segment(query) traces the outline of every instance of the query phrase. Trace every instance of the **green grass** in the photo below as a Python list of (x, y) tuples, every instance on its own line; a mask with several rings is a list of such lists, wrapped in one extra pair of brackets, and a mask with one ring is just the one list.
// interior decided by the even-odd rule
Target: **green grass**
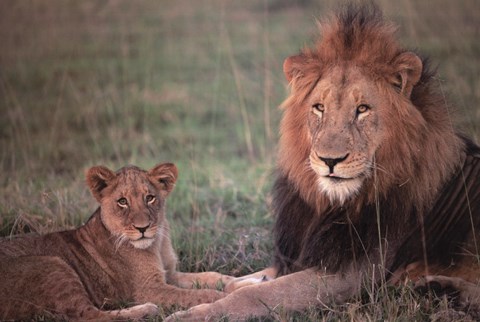
[[(180, 169), (180, 178), (167, 206), (173, 232), (174, 244), (180, 256), (180, 269), (186, 271), (216, 270), (241, 276), (269, 265), (272, 247), (270, 231), (272, 220), (269, 210), (271, 174), (274, 167), (280, 112), (277, 107), (287, 95), (286, 84), (282, 72), (283, 60), (311, 42), (317, 33), (315, 19), (335, 7), (336, 1), (283, 0), (245, 1), (200, 0), (196, 1), (25, 1), (5, 0), (0, 3), (0, 235), (32, 231), (45, 232), (77, 226), (87, 219), (96, 206), (84, 183), (84, 173), (91, 166), (101, 164), (117, 169), (127, 163), (149, 168), (162, 161), (174, 161)], [(479, 30), (480, 6), (472, 0), (422, 2), (407, 0), (394, 1), (378, 0), (386, 15), (400, 24), (399, 34), (405, 44), (431, 56), (433, 61), (439, 64), (439, 81), (461, 129), (479, 141), (480, 135), (480, 57)], [(416, 299), (406, 300), (405, 306), (390, 305), (405, 295), (395, 296), (367, 304), (356, 303), (331, 310), (308, 312), (300, 316), (280, 313), (276, 318), (297, 320), (320, 319), (409, 319), (428, 320), (429, 305), (415, 307)], [(421, 317), (413, 317), (419, 307)]]

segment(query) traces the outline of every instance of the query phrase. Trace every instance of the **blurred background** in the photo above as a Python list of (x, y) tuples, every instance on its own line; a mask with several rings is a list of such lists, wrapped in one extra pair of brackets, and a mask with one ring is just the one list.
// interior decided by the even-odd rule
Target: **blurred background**
[[(286, 97), (287, 85), (282, 72), (283, 60), (311, 42), (319, 34), (315, 22), (337, 6), (339, 1), (287, 0), (256, 0), (238, 1), (216, 0), (135, 1), (123, 0), (85, 1), (69, 0), (0, 0), (0, 235), (7, 235), (31, 231), (44, 232), (77, 226), (86, 220), (97, 207), (85, 184), (84, 173), (91, 166), (101, 164), (116, 169), (130, 163), (148, 169), (160, 162), (171, 161), (179, 166), (180, 178), (168, 204), (168, 213), (173, 231), (174, 243), (181, 257), (180, 269), (189, 271), (213, 269), (232, 274), (244, 274), (269, 264), (271, 247), (270, 235), (269, 192), (275, 160), (280, 111), (277, 107)], [(451, 109), (451, 115), (460, 128), (478, 142), (480, 137), (480, 2), (476, 0), (437, 0), (425, 1), (403, 0), (378, 0), (377, 3), (387, 16), (399, 25), (399, 37), (405, 45), (431, 57), (439, 72), (438, 82)]]

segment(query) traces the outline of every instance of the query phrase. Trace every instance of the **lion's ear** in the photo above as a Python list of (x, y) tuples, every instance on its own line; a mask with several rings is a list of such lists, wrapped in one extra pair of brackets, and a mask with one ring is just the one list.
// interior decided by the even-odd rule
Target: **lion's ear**
[(148, 175), (152, 181), (160, 190), (164, 191), (167, 195), (173, 190), (176, 181), (178, 177), (178, 170), (176, 166), (172, 163), (165, 163), (157, 165), (148, 172)]
[(300, 55), (291, 56), (286, 59), (285, 60), (283, 66), (283, 71), (286, 78), (289, 83), (291, 82), (293, 78), (300, 76), (300, 78), (303, 74), (303, 65), (304, 67), (306, 61), (306, 57), (302, 54), (298, 54)]
[(420, 79), (423, 67), (422, 61), (415, 53), (411, 52), (405, 52), (398, 55), (394, 60), (393, 64), (395, 73), (393, 82), (395, 87), (399, 88), (399, 91), (409, 98), (414, 87)]
[(88, 185), (92, 194), (98, 202), (101, 202), (102, 196), (102, 192), (116, 176), (114, 172), (107, 168), (103, 166), (96, 166), (91, 168), (87, 172), (86, 177)]

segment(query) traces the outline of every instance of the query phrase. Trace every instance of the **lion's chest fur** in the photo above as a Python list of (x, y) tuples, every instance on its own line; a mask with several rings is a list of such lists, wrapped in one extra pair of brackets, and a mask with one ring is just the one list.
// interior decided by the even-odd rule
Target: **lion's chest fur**
[[(129, 244), (122, 245), (117, 249), (114, 244), (115, 238), (102, 226), (98, 211), (84, 226), (74, 230), (52, 233), (41, 236), (27, 236), (1, 241), (0, 256), (8, 262), (10, 258), (25, 256), (55, 257), (67, 264), (78, 276), (89, 297), (96, 306), (100, 307), (105, 304), (106, 299), (114, 299), (122, 301), (129, 301), (133, 299), (138, 286), (153, 280), (164, 282), (164, 273), (165, 266), (160, 255), (160, 241), (146, 250), (135, 249)], [(49, 267), (38, 267), (38, 270), (43, 270), (48, 273)], [(25, 272), (18, 272), (18, 276), (22, 276)]]
[[(299, 193), (286, 178), (278, 178), (276, 183), (274, 209), (277, 217), (275, 226), (276, 248), (276, 264), (280, 269), (281, 274), (285, 274), (311, 267), (317, 267), (331, 273), (343, 272), (349, 269), (354, 265), (361, 265), (367, 259), (373, 262), (380, 262), (379, 253), (389, 247), (395, 247), (400, 243), (398, 233), (392, 233), (388, 235), (389, 239), (388, 246), (383, 237), (380, 244), (379, 233), (384, 237), (388, 231), (394, 231), (390, 227), (401, 223), (395, 222), (378, 221), (377, 213), (375, 205), (370, 205), (363, 208), (358, 218), (354, 222), (349, 216), (350, 208), (331, 208), (320, 214), (300, 197)], [(413, 222), (408, 221), (402, 221), (401, 225), (413, 227)]]

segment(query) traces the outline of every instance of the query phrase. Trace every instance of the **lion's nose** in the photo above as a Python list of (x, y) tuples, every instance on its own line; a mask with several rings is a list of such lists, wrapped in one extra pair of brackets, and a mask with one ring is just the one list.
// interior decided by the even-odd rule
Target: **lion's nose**
[(139, 231), (139, 232), (143, 234), (143, 233), (147, 232), (146, 231), (150, 226), (150, 224), (146, 225), (148, 226), (140, 227), (135, 226), (133, 227)]
[(318, 156), (321, 161), (322, 161), (329, 167), (330, 173), (332, 173), (334, 172), (334, 168), (337, 164), (346, 160), (349, 154), (346, 154), (345, 156), (338, 158), (327, 158), (319, 156)]

